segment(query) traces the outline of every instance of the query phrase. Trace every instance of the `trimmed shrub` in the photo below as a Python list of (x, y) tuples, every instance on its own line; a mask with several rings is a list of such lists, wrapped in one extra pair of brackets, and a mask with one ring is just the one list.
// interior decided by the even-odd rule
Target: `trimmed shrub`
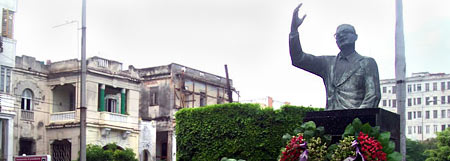
[(106, 145), (106, 150), (100, 146), (98, 145), (93, 145), (91, 144), (87, 145), (86, 152), (86, 160), (89, 161), (139, 161), (134, 157), (136, 156), (132, 149), (128, 148), (124, 150), (122, 150), (118, 149), (116, 144), (115, 143), (111, 143)]
[(238, 158), (250, 161), (277, 160), (280, 150), (285, 144), (282, 138), (284, 134), (293, 132), (295, 128), (300, 127), (304, 116), (306, 112), (323, 110), (317, 108), (290, 106), (284, 106), (279, 110), (274, 110), (271, 108), (261, 108), (256, 104), (251, 104), (229, 103), (196, 108), (186, 108), (181, 110), (176, 113), (177, 160), (182, 161), (191, 161), (189, 160), (204, 161), (219, 160), (224, 157)]

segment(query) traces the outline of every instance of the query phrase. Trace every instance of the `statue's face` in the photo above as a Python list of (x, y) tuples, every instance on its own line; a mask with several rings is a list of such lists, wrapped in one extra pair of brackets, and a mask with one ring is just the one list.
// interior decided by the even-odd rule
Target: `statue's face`
[(357, 39), (357, 35), (352, 25), (344, 24), (338, 27), (335, 35), (337, 46), (341, 49), (347, 45), (354, 44)]

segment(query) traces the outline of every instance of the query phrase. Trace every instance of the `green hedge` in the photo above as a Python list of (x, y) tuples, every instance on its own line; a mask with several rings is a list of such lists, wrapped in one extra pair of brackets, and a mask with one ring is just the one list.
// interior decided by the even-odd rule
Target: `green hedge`
[(271, 108), (261, 108), (256, 104), (249, 104), (232, 103), (228, 104), (222, 104), (196, 108), (188, 108), (180, 110), (176, 113), (177, 161), (189, 161), (194, 160), (199, 161), (203, 161), (219, 160), (224, 157), (237, 158), (249, 161), (277, 160), (280, 150), (285, 144), (282, 139), (283, 135), (291, 132), (302, 124), (302, 119), (306, 112), (322, 110), (317, 108), (290, 106), (284, 106), (279, 110), (274, 110)]

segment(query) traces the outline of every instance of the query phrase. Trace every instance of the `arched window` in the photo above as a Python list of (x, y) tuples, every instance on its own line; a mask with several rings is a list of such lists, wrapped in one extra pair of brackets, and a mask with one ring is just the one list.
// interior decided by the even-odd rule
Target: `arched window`
[(32, 110), (32, 106), (33, 102), (32, 103), (33, 97), (33, 92), (29, 89), (25, 89), (23, 92), (22, 96), (21, 107), (22, 110), (27, 110), (31, 111)]

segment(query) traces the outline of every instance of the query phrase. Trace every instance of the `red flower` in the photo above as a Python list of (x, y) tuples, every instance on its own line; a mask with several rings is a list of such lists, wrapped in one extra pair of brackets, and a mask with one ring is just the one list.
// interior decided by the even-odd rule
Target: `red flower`
[(285, 149), (286, 150), (282, 152), (282, 156), (280, 159), (280, 161), (296, 161), (300, 158), (299, 157), (304, 150), (299, 146), (304, 143), (302, 134), (300, 134), (297, 136), (292, 137), (291, 141), (286, 145)]
[(370, 137), (362, 132), (360, 132), (358, 137), (357, 139), (361, 147), (361, 151), (363, 155), (365, 160), (372, 161), (386, 161), (386, 153), (383, 152), (382, 149), (381, 143), (372, 137)]

